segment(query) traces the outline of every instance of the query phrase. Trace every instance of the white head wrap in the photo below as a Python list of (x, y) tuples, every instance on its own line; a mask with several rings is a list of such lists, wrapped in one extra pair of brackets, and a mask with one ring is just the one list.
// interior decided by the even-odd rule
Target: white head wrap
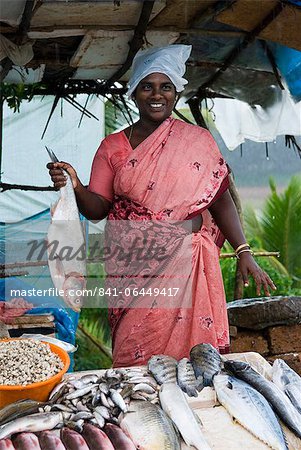
[(128, 84), (128, 95), (130, 98), (132, 94), (141, 80), (151, 73), (162, 73), (168, 76), (174, 85), (177, 92), (183, 91), (185, 86), (188, 82), (186, 79), (182, 78), (186, 69), (185, 63), (189, 57), (192, 47), (191, 45), (175, 44), (177, 45), (171, 45), (159, 48), (154, 48), (143, 51), (139, 51), (134, 58), (132, 68), (132, 74)]

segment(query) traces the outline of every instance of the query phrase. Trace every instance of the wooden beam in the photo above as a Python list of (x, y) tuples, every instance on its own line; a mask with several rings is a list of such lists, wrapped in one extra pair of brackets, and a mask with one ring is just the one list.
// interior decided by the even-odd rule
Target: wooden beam
[(128, 71), (132, 64), (134, 58), (137, 53), (142, 46), (144, 42), (144, 36), (146, 32), (148, 24), (154, 4), (154, 0), (144, 0), (141, 12), (137, 26), (135, 29), (134, 35), (129, 45), (129, 51), (126, 60), (121, 68), (105, 83), (105, 87), (107, 88), (113, 85), (115, 81), (117, 81)]

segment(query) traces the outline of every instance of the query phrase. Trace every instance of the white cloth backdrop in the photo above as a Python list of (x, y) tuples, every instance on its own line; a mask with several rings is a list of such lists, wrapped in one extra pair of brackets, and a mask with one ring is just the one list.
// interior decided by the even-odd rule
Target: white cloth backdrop
[[(95, 97), (91, 98), (87, 106), (88, 110), (100, 119), (98, 120), (84, 116), (79, 129), (78, 126), (82, 113), (65, 101), (59, 103), (53, 115), (43, 140), (40, 139), (50, 113), (54, 97), (48, 96), (43, 98), (37, 97), (30, 102), (22, 102), (20, 113), (15, 113), (5, 105), (4, 110), (3, 144), (2, 165), (2, 182), (13, 184), (20, 184), (42, 186), (50, 186), (51, 182), (46, 166), (49, 158), (45, 149), (45, 144), (55, 152), (59, 159), (69, 162), (76, 168), (79, 176), (84, 184), (88, 184), (92, 159), (104, 135), (104, 105), (101, 99)], [(49, 192), (12, 190), (0, 193), (0, 222), (15, 222), (38, 213), (48, 208), (56, 199), (59, 193)], [(80, 95), (75, 98), (83, 106), (88, 96)]]

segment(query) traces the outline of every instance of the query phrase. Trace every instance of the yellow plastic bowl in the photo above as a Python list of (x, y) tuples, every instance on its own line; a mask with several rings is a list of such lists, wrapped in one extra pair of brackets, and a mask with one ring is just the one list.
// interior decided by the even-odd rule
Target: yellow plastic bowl
[[(68, 353), (61, 348), (51, 343), (45, 342), (44, 343), (49, 345), (52, 352), (58, 355), (63, 362), (64, 366), (58, 373), (47, 380), (30, 384), (24, 386), (16, 385), (0, 385), (0, 408), (4, 407), (4, 406), (22, 399), (28, 399), (40, 401), (47, 401), (50, 393), (57, 384), (62, 380), (63, 376), (67, 371), (69, 367), (70, 363), (70, 359)], [(1, 341), (16, 340), (18, 339), (4, 339)]]

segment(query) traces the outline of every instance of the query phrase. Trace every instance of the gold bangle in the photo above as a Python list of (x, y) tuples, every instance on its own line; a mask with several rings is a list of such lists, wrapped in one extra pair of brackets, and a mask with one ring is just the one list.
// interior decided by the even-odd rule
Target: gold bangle
[(248, 252), (251, 253), (252, 256), (254, 253), (249, 247), (248, 249), (246, 248), (241, 250), (237, 253), (236, 254), (237, 259), (241, 259), (239, 257), (240, 254), (244, 252)]
[(247, 243), (245, 243), (240, 245), (234, 250), (237, 255), (237, 251), (238, 253), (239, 251), (240, 250), (247, 247), (250, 248), (250, 245)]

